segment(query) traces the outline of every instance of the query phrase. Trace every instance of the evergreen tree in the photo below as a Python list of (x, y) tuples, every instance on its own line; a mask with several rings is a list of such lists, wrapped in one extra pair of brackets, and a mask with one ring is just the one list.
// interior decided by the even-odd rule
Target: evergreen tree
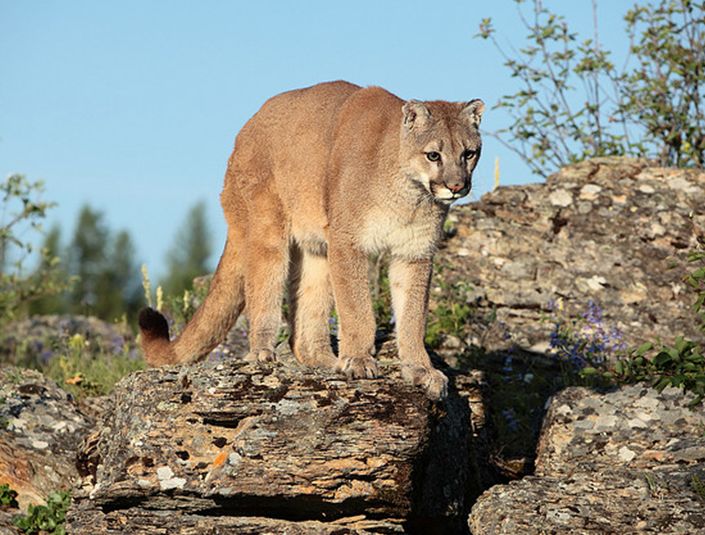
[(135, 248), (129, 234), (125, 231), (120, 231), (112, 241), (112, 246), (108, 256), (106, 265), (102, 271), (98, 280), (98, 286), (96, 310), (96, 314), (105, 318), (113, 319), (125, 314), (131, 317), (135, 315), (141, 304), (142, 296), (137, 264), (135, 260)]
[(69, 269), (71, 274), (79, 277), (71, 294), (71, 303), (70, 308), (73, 313), (91, 314), (96, 312), (96, 305), (98, 301), (99, 281), (102, 277), (107, 258), (106, 251), (109, 235), (109, 231), (103, 220), (103, 214), (87, 205), (80, 210), (72, 241), (69, 247)]
[(68, 252), (70, 274), (76, 276), (77, 280), (70, 297), (69, 312), (94, 315), (106, 320), (114, 320), (125, 314), (132, 316), (140, 305), (139, 273), (135, 259), (135, 250), (132, 240), (126, 231), (121, 231), (114, 238), (105, 223), (103, 213), (85, 205), (80, 211), (74, 235)]
[[(62, 258), (61, 231), (59, 225), (56, 223), (46, 235), (42, 244), (42, 256), (39, 265), (35, 271), (36, 277), (53, 268), (63, 280), (69, 281), (70, 279), (66, 271), (66, 267)], [(29, 314), (53, 314), (63, 312), (67, 305), (67, 297), (65, 293), (44, 296), (29, 304)], [(60, 259), (57, 267), (57, 259)]]
[(211, 272), (208, 260), (211, 255), (210, 231), (206, 219), (206, 208), (205, 203), (201, 201), (194, 205), (189, 212), (183, 225), (177, 233), (174, 245), (168, 253), (167, 260), (169, 272), (162, 285), (167, 295), (181, 295), (185, 289), (191, 288), (194, 278)]

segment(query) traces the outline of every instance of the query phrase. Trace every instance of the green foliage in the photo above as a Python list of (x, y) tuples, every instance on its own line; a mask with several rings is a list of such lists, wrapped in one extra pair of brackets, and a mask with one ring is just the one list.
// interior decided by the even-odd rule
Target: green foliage
[(53, 204), (40, 200), (43, 189), (42, 182), (30, 182), (22, 174), (10, 176), (0, 183), (0, 195), (2, 195), (2, 220), (0, 220), (0, 322), (13, 319), (32, 302), (43, 297), (55, 295), (65, 290), (70, 286), (70, 282), (60, 268), (59, 258), (51, 251), (45, 247), (40, 250), (40, 265), (32, 274), (26, 274), (25, 263), (34, 251), (31, 238), (42, 231), (42, 223)]
[[(510, 125), (493, 133), (506, 147), (518, 154), (535, 173), (546, 176), (557, 168), (589, 157), (627, 154), (659, 158), (661, 165), (688, 165), (702, 167), (705, 153), (705, 117), (700, 108), (705, 89), (705, 50), (702, 46), (705, 36), (705, 2), (688, 0), (664, 0), (635, 7), (626, 14), (627, 33), (632, 40), (631, 53), (637, 64), (619, 71), (611, 61), (609, 52), (600, 47), (596, 15), (594, 15), (594, 37), (580, 40), (577, 33), (571, 31), (565, 18), (552, 12), (539, 0), (529, 2), (533, 7), (531, 16), (527, 16), (521, 6), (526, 0), (516, 0), (520, 17), (527, 31), (526, 46), (508, 54), (497, 41), (491, 19), (483, 19), (476, 37), (490, 39), (501, 54), (512, 76), (520, 82), (520, 89), (514, 93), (502, 96), (496, 106), (505, 109), (513, 119)], [(593, 14), (597, 3), (593, 0)]]
[[(657, 390), (662, 390), (668, 386), (678, 387), (695, 395), (692, 405), (700, 404), (705, 398), (705, 349), (700, 341), (689, 340), (682, 336), (678, 336), (673, 345), (667, 345), (649, 342), (631, 351), (627, 359), (617, 362), (612, 372), (619, 381), (649, 381)], [(701, 243), (699, 248), (688, 253), (687, 261), (694, 266), (684, 279), (693, 290), (696, 296), (693, 310), (699, 316), (699, 329), (705, 333), (705, 246)]]
[(464, 329), (468, 320), (472, 317), (474, 310), (467, 302), (467, 294), (470, 286), (462, 280), (451, 284), (440, 275), (443, 269), (440, 265), (436, 271), (434, 278), (434, 287), (439, 288), (441, 292), (431, 305), (426, 328), (425, 342), (428, 347), (435, 349), (439, 347), (443, 341), (444, 337), (450, 335), (462, 338)]
[(654, 388), (660, 391), (668, 386), (679, 387), (686, 391), (693, 392), (696, 396), (692, 403), (694, 405), (701, 403), (705, 395), (705, 359), (702, 348), (697, 343), (679, 336), (672, 346), (664, 345), (655, 346), (651, 343), (645, 343), (630, 354), (629, 358), (616, 362), (612, 373), (617, 380), (627, 382), (637, 382), (641, 381), (650, 382)]
[(211, 248), (210, 231), (207, 224), (205, 203), (199, 201), (189, 212), (183, 225), (178, 231), (174, 245), (168, 254), (167, 260), (169, 271), (167, 278), (163, 281), (162, 285), (166, 294), (174, 296), (181, 296), (186, 289), (190, 288), (194, 278), (204, 275), (210, 272), (208, 260), (211, 255)]
[(70, 272), (78, 278), (71, 295), (68, 312), (93, 315), (111, 321), (126, 313), (131, 316), (135, 314), (141, 300), (138, 271), (134, 258), (134, 246), (128, 232), (122, 231), (114, 236), (105, 223), (103, 213), (93, 209), (86, 205), (80, 211), (72, 240), (68, 250)]
[[(171, 329), (173, 333), (178, 334), (190, 320), (203, 302), (208, 292), (211, 280), (211, 277), (200, 277), (190, 283), (188, 287), (179, 295), (174, 295), (166, 294), (156, 302), (160, 303), (159, 310), (165, 314), (171, 322)], [(161, 288), (158, 288), (158, 294), (161, 294)]]
[(425, 340), (426, 345), (432, 348), (438, 348), (446, 335), (461, 335), (466, 322), (472, 314), (473, 310), (470, 306), (463, 302), (453, 302), (448, 300), (444, 300), (438, 303), (428, 321)]
[(693, 307), (696, 314), (698, 315), (700, 324), (700, 330), (705, 333), (705, 246), (701, 245), (700, 250), (696, 250), (689, 252), (687, 259), (690, 264), (696, 264), (694, 268), (685, 278), (686, 283), (692, 288), (696, 295), (696, 299)]
[(82, 397), (108, 394), (119, 380), (127, 374), (140, 369), (144, 368), (144, 361), (134, 356), (129, 345), (125, 344), (120, 351), (93, 350), (89, 341), (79, 334), (75, 334), (64, 342), (57, 355), (53, 356), (41, 371), (48, 377), (54, 380), (62, 387), (78, 397)]
[(3, 507), (18, 508), (18, 503), (16, 499), (18, 494), (15, 490), (11, 489), (8, 484), (2, 484), (0, 487), (0, 506)]
[(620, 79), (622, 100), (618, 111), (646, 129), (646, 139), (648, 146), (643, 148), (642, 154), (656, 156), (662, 165), (703, 167), (705, 163), (705, 114), (701, 106), (705, 98), (705, 1), (687, 0), (662, 0), (635, 6), (626, 13), (627, 32), (633, 45), (630, 49), (637, 64)]
[(64, 525), (66, 513), (71, 501), (71, 497), (69, 493), (62, 491), (49, 493), (46, 505), (30, 505), (27, 514), (18, 516), (13, 521), (16, 527), (28, 534), (47, 533), (57, 535), (65, 535), (65, 530)]
[(391, 332), (393, 330), (392, 321), (393, 312), (392, 305), (390, 281), (388, 273), (389, 269), (389, 259), (387, 255), (380, 254), (370, 262), (370, 268), (371, 294), (376, 322), (377, 328)]
[(691, 489), (697, 494), (700, 499), (705, 501), (705, 482), (696, 474), (691, 475), (690, 485)]

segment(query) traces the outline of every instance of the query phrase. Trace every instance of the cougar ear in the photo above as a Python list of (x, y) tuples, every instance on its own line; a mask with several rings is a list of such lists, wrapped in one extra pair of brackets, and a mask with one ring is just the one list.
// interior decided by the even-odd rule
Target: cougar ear
[(422, 126), (428, 123), (431, 118), (431, 112), (424, 103), (416, 100), (410, 100), (405, 102), (402, 108), (403, 114), (403, 124), (406, 130), (409, 131), (416, 127)]
[(485, 109), (485, 105), (483, 101), (479, 99), (473, 99), (464, 105), (461, 111), (461, 117), (475, 127), (479, 127), (482, 115)]

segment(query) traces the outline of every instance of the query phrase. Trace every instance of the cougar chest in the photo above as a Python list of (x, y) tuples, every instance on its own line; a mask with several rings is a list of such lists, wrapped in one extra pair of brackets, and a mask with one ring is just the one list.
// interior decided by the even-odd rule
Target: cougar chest
[(388, 251), (397, 256), (412, 258), (426, 257), (434, 253), (440, 238), (440, 231), (442, 223), (442, 215), (430, 209), (420, 209), (411, 213), (401, 213), (381, 208), (370, 212), (363, 226), (360, 238), (360, 244), (367, 253), (376, 253)]

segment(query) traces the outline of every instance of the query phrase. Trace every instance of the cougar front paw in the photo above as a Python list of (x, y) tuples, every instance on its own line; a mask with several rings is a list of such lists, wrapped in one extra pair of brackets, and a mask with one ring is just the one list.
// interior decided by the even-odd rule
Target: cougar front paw
[(367, 356), (362, 357), (340, 357), (337, 366), (337, 370), (343, 372), (349, 378), (365, 378), (372, 379), (379, 376), (378, 366), (376, 361), (373, 357)]
[(275, 355), (273, 351), (269, 349), (256, 349), (248, 352), (244, 359), (250, 362), (272, 362), (276, 360)]
[(435, 400), (439, 400), (443, 399), (447, 396), (448, 380), (446, 376), (441, 372), (433, 368), (428, 368), (420, 366), (402, 366), (401, 373), (404, 380), (414, 385), (421, 386), (424, 390), (428, 398)]

